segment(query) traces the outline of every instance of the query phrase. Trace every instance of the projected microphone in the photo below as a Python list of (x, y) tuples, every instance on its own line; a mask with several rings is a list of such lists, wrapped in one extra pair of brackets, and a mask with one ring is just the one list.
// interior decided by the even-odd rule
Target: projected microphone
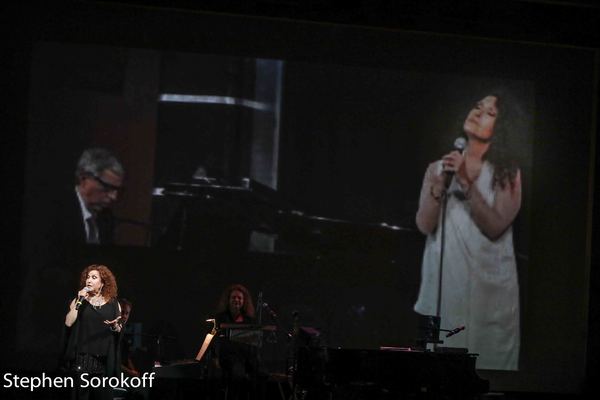
[[(84, 299), (85, 299), (85, 296), (79, 296), (78, 300), (77, 301), (75, 306), (75, 310), (78, 310), (82, 304)], [(86, 286), (82, 289), (86, 292), (90, 292), (92, 290), (91, 288)]]
[(465, 326), (460, 326), (460, 327), (450, 330), (446, 335), (446, 337), (450, 337), (456, 334), (465, 329)]
[[(454, 148), (453, 150), (460, 152), (461, 152), (465, 149), (467, 144), (467, 140), (463, 137), (458, 137), (454, 142)], [(445, 179), (445, 186), (447, 189), (450, 185), (450, 184), (455, 172), (453, 171), (444, 171)]]

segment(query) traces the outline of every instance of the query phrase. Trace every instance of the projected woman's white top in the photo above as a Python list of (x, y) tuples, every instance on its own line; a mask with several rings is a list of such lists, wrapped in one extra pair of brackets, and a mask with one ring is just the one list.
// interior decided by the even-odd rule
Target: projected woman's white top
[[(465, 325), (465, 330), (449, 338), (441, 337), (446, 347), (465, 347), (472, 353), (478, 353), (477, 369), (517, 370), (520, 341), (519, 314), (519, 290), (511, 226), (498, 238), (492, 241), (479, 230), (470, 214), (470, 206), (455, 178), (449, 188), (446, 216), (444, 253), (442, 275), (441, 328), (452, 329)], [(436, 231), (428, 235), (423, 258), (421, 283), (418, 298), (414, 310), (423, 315), (435, 315), (437, 305), (441, 236), (440, 222)], [(490, 207), (494, 203), (495, 192), (492, 188), (493, 166), (488, 162), (484, 162), (479, 176), (474, 184)], [(439, 163), (431, 165), (441, 174), (443, 164)]]

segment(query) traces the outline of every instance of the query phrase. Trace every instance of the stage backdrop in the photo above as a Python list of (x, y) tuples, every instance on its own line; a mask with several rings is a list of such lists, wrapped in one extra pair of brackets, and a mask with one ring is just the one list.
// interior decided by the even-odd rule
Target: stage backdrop
[[(107, 28), (85, 18), (69, 19), (64, 27), (52, 24), (32, 42), (23, 227), (23, 281), (16, 364), (25, 369), (52, 368), (61, 325), (68, 297), (41, 303), (33, 300), (49, 275), (76, 294), (77, 271), (89, 262), (107, 263), (117, 275), (121, 295), (134, 301), (133, 319), (149, 338), (169, 337), (159, 350), (146, 342), (150, 358), (182, 358), (194, 356), (221, 290), (229, 283), (244, 282), (255, 295), (260, 292), (278, 312), (281, 332), (291, 328), (292, 313), (299, 312), (302, 324), (320, 329), (325, 345), (358, 348), (413, 345), (418, 321), (412, 309), (417, 295), (424, 238), (414, 224), (422, 178), (428, 164), (450, 150), (471, 105), (498, 89), (510, 92), (518, 111), (511, 150), (520, 164), (523, 186), (523, 203), (514, 225), (521, 308), (521, 349), (519, 371), (481, 371), (496, 390), (577, 392), (584, 379), (589, 262), (590, 180), (594, 60), (592, 51), (520, 43), (196, 14), (141, 11), (147, 22), (135, 30), (126, 28), (131, 17), (107, 7), (115, 33), (99, 37)], [(53, 215), (44, 199), (58, 196), (62, 187), (73, 187), (74, 167), (81, 150), (92, 145), (112, 148), (125, 164), (127, 189), (114, 211), (120, 219), (117, 247), (68, 250), (73, 255), (60, 267), (46, 265), (42, 249)], [(222, 184), (234, 189), (188, 196), (173, 195), (173, 184)], [(63, 38), (83, 25), (88, 33), (72, 44)], [(239, 196), (237, 188), (257, 189)], [(272, 346), (286, 347), (284, 337)]]

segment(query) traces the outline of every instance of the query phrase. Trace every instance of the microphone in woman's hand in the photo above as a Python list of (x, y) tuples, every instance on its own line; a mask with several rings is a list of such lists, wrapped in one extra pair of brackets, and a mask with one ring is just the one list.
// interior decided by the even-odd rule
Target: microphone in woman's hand
[[(75, 310), (78, 310), (82, 304), (84, 299), (85, 299), (85, 296), (79, 296), (78, 300), (77, 301), (75, 306)], [(92, 290), (91, 288), (86, 286), (86, 287), (83, 288), (84, 291), (89, 292)]]
[[(461, 152), (465, 149), (467, 144), (467, 141), (463, 136), (456, 138), (454, 142), (454, 147), (453, 151), (457, 151)], [(447, 189), (450, 185), (450, 184), (455, 172), (453, 171), (444, 171), (445, 179), (445, 186)]]
[(467, 141), (463, 136), (456, 138), (454, 142), (454, 150), (461, 152), (466, 148), (467, 144)]

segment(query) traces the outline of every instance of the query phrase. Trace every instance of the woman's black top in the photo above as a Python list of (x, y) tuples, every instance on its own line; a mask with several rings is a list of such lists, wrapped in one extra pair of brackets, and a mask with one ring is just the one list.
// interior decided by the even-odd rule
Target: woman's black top
[(114, 299), (99, 307), (95, 307), (85, 300), (79, 309), (77, 318), (75, 322), (68, 331), (68, 339), (66, 353), (65, 355), (67, 360), (74, 360), (77, 354), (87, 354), (99, 358), (106, 362), (106, 375), (113, 375), (119, 371), (120, 365), (120, 351), (119, 347), (120, 337), (120, 333), (112, 331), (110, 325), (105, 324), (103, 321), (116, 319), (120, 314), (117, 301)]

